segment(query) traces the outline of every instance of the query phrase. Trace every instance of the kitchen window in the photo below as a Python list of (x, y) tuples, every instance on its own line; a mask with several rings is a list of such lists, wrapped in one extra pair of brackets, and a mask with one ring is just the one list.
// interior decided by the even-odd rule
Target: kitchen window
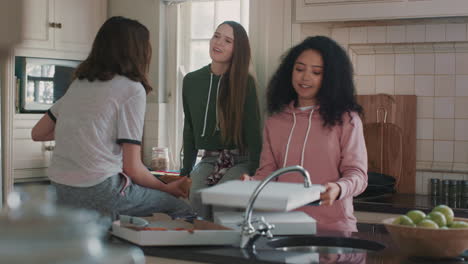
[(180, 157), (183, 141), (183, 120), (182, 93), (182, 82), (184, 77), (187, 73), (198, 69), (210, 63), (209, 50), (209, 42), (217, 26), (224, 21), (231, 20), (238, 22), (243, 25), (248, 33), (249, 23), (249, 0), (199, 0), (181, 4), (176, 10), (169, 8), (166, 17), (170, 17), (177, 21), (172, 22), (178, 26), (172, 28), (169, 33), (169, 39), (167, 45), (168, 54), (167, 65), (176, 65), (173, 71), (169, 66), (166, 74), (167, 78), (167, 87), (171, 87), (167, 92), (168, 113), (171, 115), (167, 127), (168, 143), (171, 154), (171, 158), (174, 162), (175, 167), (179, 168), (181, 159)]

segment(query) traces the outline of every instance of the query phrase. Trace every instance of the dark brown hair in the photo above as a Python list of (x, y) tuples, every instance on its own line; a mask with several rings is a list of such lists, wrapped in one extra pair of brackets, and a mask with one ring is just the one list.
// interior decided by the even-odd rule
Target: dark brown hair
[(218, 109), (220, 120), (221, 139), (226, 143), (234, 143), (240, 150), (244, 150), (245, 146), (242, 135), (243, 134), (244, 104), (247, 94), (249, 75), (249, 67), (251, 56), (251, 51), (248, 37), (246, 31), (239, 23), (232, 21), (225, 21), (219, 25), (226, 24), (233, 28), (234, 42), (233, 52), (229, 69), (224, 75), (222, 84), (220, 89)]
[(141, 82), (145, 89), (146, 94), (153, 90), (147, 79), (147, 75), (151, 57), (151, 46), (149, 40), (149, 32), (147, 28), (138, 21), (118, 16), (115, 16), (108, 19), (100, 28), (93, 43), (91, 52), (85, 61), (80, 64), (74, 73), (75, 77), (81, 80), (86, 79), (90, 81), (98, 80), (103, 81), (111, 80), (116, 75), (121, 75), (137, 82)]

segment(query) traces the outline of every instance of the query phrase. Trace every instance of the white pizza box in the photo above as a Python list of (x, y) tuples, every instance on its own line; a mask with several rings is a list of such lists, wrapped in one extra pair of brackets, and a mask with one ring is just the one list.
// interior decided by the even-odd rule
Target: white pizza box
[[(254, 204), (254, 209), (277, 211), (289, 211), (320, 199), (320, 193), (324, 191), (325, 187), (321, 185), (312, 184), (310, 187), (306, 188), (303, 183), (269, 182), (261, 191)], [(209, 204), (230, 207), (238, 207), (243, 208), (247, 207), (248, 202), (255, 189), (261, 182), (259, 181), (247, 181), (233, 180), (200, 190), (203, 204)]]
[[(269, 224), (273, 224), (276, 226), (272, 231), (273, 235), (311, 235), (316, 234), (316, 220), (305, 213), (301, 211), (294, 211), (290, 212), (253, 212), (252, 219), (260, 219), (260, 217), (264, 217)], [(213, 216), (214, 222), (223, 226), (241, 231), (240, 225), (243, 221), (245, 212), (231, 211), (220, 211), (214, 212)]]
[(231, 229), (214, 223), (202, 220), (194, 220), (193, 224), (180, 220), (170, 220), (169, 216), (162, 218), (157, 214), (159, 216), (147, 217), (140, 217), (150, 222), (148, 229), (155, 228), (168, 230), (146, 230), (141, 227), (137, 227), (126, 224), (122, 224), (119, 220), (112, 223), (112, 234), (125, 240), (141, 246), (168, 246), (191, 245), (233, 245), (238, 246), (240, 243), (240, 231)]

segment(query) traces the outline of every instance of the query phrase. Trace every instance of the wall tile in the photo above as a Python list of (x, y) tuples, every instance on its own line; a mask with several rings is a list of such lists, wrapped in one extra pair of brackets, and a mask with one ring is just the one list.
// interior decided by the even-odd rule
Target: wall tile
[(433, 130), (434, 124), (433, 119), (419, 119), (418, 117), (417, 122), (417, 131), (416, 138), (419, 139), (423, 139), (432, 140), (433, 138)]
[(456, 74), (463, 75), (467, 75), (468, 73), (468, 53), (458, 53), (457, 52), (455, 62), (456, 60)]
[(414, 55), (412, 54), (396, 54), (395, 57), (395, 74), (414, 74)]
[(370, 26), (372, 27), (367, 27), (367, 42), (370, 43), (385, 43), (386, 41), (386, 37), (387, 27), (383, 26)]
[[(468, 97), (456, 97), (455, 100), (455, 118), (457, 118), (468, 119)], [(467, 132), (468, 134), (468, 131)]]
[(411, 95), (415, 94), (414, 83), (414, 75), (395, 75), (395, 94), (407, 95)]
[(375, 73), (375, 55), (360, 55), (358, 56), (357, 57), (357, 74), (360, 75), (374, 75)]
[(434, 145), (432, 140), (420, 140), (418, 139), (416, 143), (416, 153), (417, 161), (432, 161), (433, 159), (433, 145)]
[(435, 73), (438, 74), (455, 74), (455, 54), (453, 53), (436, 53), (435, 56)]
[(453, 75), (436, 75), (435, 78), (435, 96), (454, 96), (455, 94), (455, 76)]
[(424, 172), (421, 184), (422, 184), (421, 186), (422, 194), (425, 195), (429, 194), (430, 190), (430, 179), (434, 177), (432, 172)]
[(446, 40), (449, 41), (466, 41), (467, 39), (467, 28), (466, 24), (446, 24)]
[(437, 140), (453, 140), (454, 138), (454, 119), (434, 119), (434, 139)]
[(376, 88), (375, 76), (355, 76), (355, 80), (357, 92), (357, 94), (361, 95), (374, 94), (376, 93), (375, 86)]
[(456, 76), (455, 91), (455, 95), (458, 96), (468, 96), (468, 75), (458, 75)]
[(395, 72), (395, 55), (393, 54), (379, 54), (375, 55), (375, 64), (376, 68), (375, 73), (378, 75), (394, 74)]
[(465, 176), (465, 174), (453, 173), (444, 173), (443, 175), (443, 179), (446, 180), (463, 180)]
[(454, 118), (454, 116), (455, 102), (454, 97), (436, 97), (434, 101), (434, 117), (437, 118)]
[(345, 45), (349, 44), (349, 28), (333, 28), (331, 32), (331, 36), (334, 40), (343, 45)]
[(409, 42), (424, 42), (425, 40), (426, 29), (425, 25), (407, 25), (406, 28), (406, 41)]
[(387, 42), (392, 43), (402, 43), (406, 41), (406, 31), (405, 26), (387, 26)]
[(376, 93), (378, 93), (395, 94), (394, 81), (394, 76), (376, 76)]
[(358, 44), (367, 43), (367, 27), (352, 27), (350, 28), (349, 43), (352, 44)]
[(420, 171), (416, 171), (416, 187), (415, 185), (416, 189), (416, 194), (423, 194), (422, 192), (422, 188), (424, 172)]
[(431, 54), (415, 54), (415, 59), (414, 57), (415, 65), (415, 74), (434, 74), (435, 70), (435, 57), (433, 53), (429, 53)]
[(454, 145), (454, 141), (434, 141), (434, 161), (451, 162), (453, 162)]
[(428, 97), (418, 96), (417, 99), (417, 118), (433, 118), (434, 116), (434, 97)]
[(436, 42), (445, 41), (446, 37), (445, 31), (445, 24), (429, 24), (427, 25), (426, 26), (426, 41), (429, 42)]
[(468, 141), (468, 132), (467, 134), (468, 128), (468, 119), (455, 119), (455, 140), (457, 140)]
[(454, 162), (464, 163), (468, 163), (468, 141), (457, 141), (455, 142), (454, 151)]
[(415, 78), (415, 94), (418, 96), (434, 96), (434, 76), (432, 75), (416, 75)]

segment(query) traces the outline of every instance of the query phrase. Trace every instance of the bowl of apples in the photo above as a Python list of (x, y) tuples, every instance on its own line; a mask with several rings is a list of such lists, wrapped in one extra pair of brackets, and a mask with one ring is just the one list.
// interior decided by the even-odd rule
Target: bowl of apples
[(403, 215), (396, 217), (384, 219), (383, 223), (392, 238), (404, 253), (409, 256), (419, 256), (443, 258), (460, 256), (464, 251), (468, 249), (468, 218), (460, 218), (454, 217), (454, 213), (452, 209), (445, 205), (439, 205), (433, 208), (431, 212), (427, 214), (419, 210), (412, 210)]

